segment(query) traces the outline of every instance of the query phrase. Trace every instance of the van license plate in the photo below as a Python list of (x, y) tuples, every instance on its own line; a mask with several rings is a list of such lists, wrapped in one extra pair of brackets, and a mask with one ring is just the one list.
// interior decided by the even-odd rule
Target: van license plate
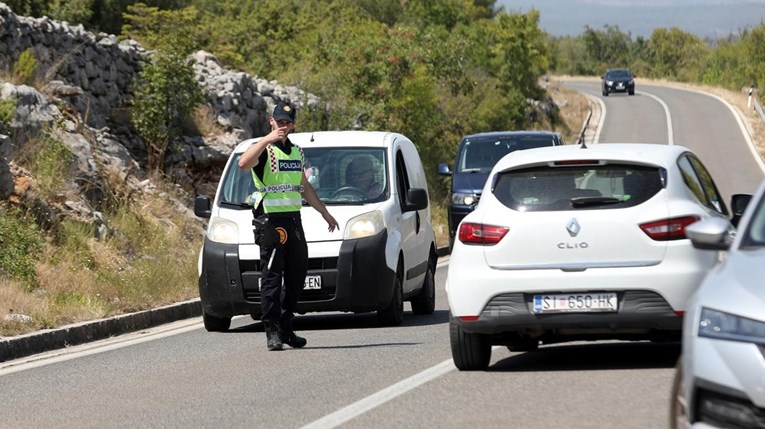
[(564, 294), (542, 295), (534, 295), (534, 313), (586, 312), (614, 312), (618, 310), (617, 297), (616, 293), (585, 293), (581, 294)]
[(304, 285), (304, 290), (316, 290), (321, 289), (321, 276), (319, 275), (313, 275), (311, 276), (306, 276), (305, 282)]

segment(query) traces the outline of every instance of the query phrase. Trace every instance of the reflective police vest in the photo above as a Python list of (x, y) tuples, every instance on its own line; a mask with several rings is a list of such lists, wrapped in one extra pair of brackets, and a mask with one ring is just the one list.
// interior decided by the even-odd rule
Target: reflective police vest
[(256, 201), (255, 207), (257, 207), (257, 201), (262, 201), (264, 213), (274, 213), (299, 212), (302, 206), (301, 193), (303, 189), (301, 182), (303, 175), (303, 159), (302, 150), (296, 146), (292, 147), (296, 150), (291, 150), (289, 156), (273, 145), (267, 145), (268, 154), (267, 159), (268, 165), (264, 166), (262, 182), (252, 169), (252, 173), (255, 185)]

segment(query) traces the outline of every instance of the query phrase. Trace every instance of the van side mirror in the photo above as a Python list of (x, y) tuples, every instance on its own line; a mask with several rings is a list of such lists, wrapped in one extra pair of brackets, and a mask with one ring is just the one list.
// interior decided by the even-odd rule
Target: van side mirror
[(195, 198), (194, 205), (194, 212), (197, 217), (204, 218), (210, 218), (211, 214), (211, 201), (208, 195), (200, 195)]
[(406, 199), (403, 212), (421, 210), (427, 208), (429, 203), (427, 192), (424, 188), (412, 188), (407, 191)]
[(738, 227), (738, 223), (739, 223), (748, 205), (752, 198), (752, 194), (734, 194), (731, 198), (731, 210), (732, 212), (731, 223), (734, 227)]
[(438, 165), (438, 174), (440, 175), (447, 176), (451, 176), (452, 174), (449, 164), (445, 163), (442, 163)]

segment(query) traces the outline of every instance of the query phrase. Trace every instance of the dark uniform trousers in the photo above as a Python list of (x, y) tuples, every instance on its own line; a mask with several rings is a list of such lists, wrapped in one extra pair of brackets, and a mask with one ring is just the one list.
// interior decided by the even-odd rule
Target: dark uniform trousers
[(289, 328), (299, 296), (303, 289), (308, 267), (308, 252), (299, 212), (289, 213), (269, 214), (269, 218), (276, 228), (282, 227), (286, 232), (286, 242), (272, 250), (261, 249), (260, 257), (261, 279), (261, 305), (263, 322), (279, 322)]

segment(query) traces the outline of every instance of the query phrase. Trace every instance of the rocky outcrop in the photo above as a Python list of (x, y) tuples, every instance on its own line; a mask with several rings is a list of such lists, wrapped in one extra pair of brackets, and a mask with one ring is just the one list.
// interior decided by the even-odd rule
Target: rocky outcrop
[[(0, 130), (0, 198), (7, 198), (14, 188), (10, 165), (13, 157), (12, 147), (19, 148), (43, 130), (55, 129), (56, 135), (76, 156), (73, 191), (93, 193), (107, 171), (113, 171), (139, 190), (147, 188), (142, 167), (145, 163), (145, 145), (138, 136), (132, 134), (125, 116), (125, 108), (131, 96), (131, 86), (152, 53), (131, 40), (118, 41), (112, 34), (86, 32), (82, 26), (73, 26), (46, 18), (31, 18), (16, 15), (6, 4), (0, 2), (0, 69), (10, 70), (24, 51), (31, 50), (36, 58), (39, 88), (0, 81), (0, 98), (16, 100), (16, 112), (7, 130)], [(222, 68), (212, 54), (200, 51), (193, 55), (193, 66), (198, 82), (207, 94), (207, 102), (219, 131), (213, 136), (191, 136), (179, 138), (165, 158), (165, 169), (189, 192), (213, 189), (208, 181), (217, 181), (217, 176), (235, 145), (245, 139), (270, 132), (267, 119), (276, 102), (284, 101), (298, 108), (319, 103), (318, 98), (295, 87), (287, 86), (243, 73)], [(89, 195), (85, 199), (97, 199), (98, 195)]]

